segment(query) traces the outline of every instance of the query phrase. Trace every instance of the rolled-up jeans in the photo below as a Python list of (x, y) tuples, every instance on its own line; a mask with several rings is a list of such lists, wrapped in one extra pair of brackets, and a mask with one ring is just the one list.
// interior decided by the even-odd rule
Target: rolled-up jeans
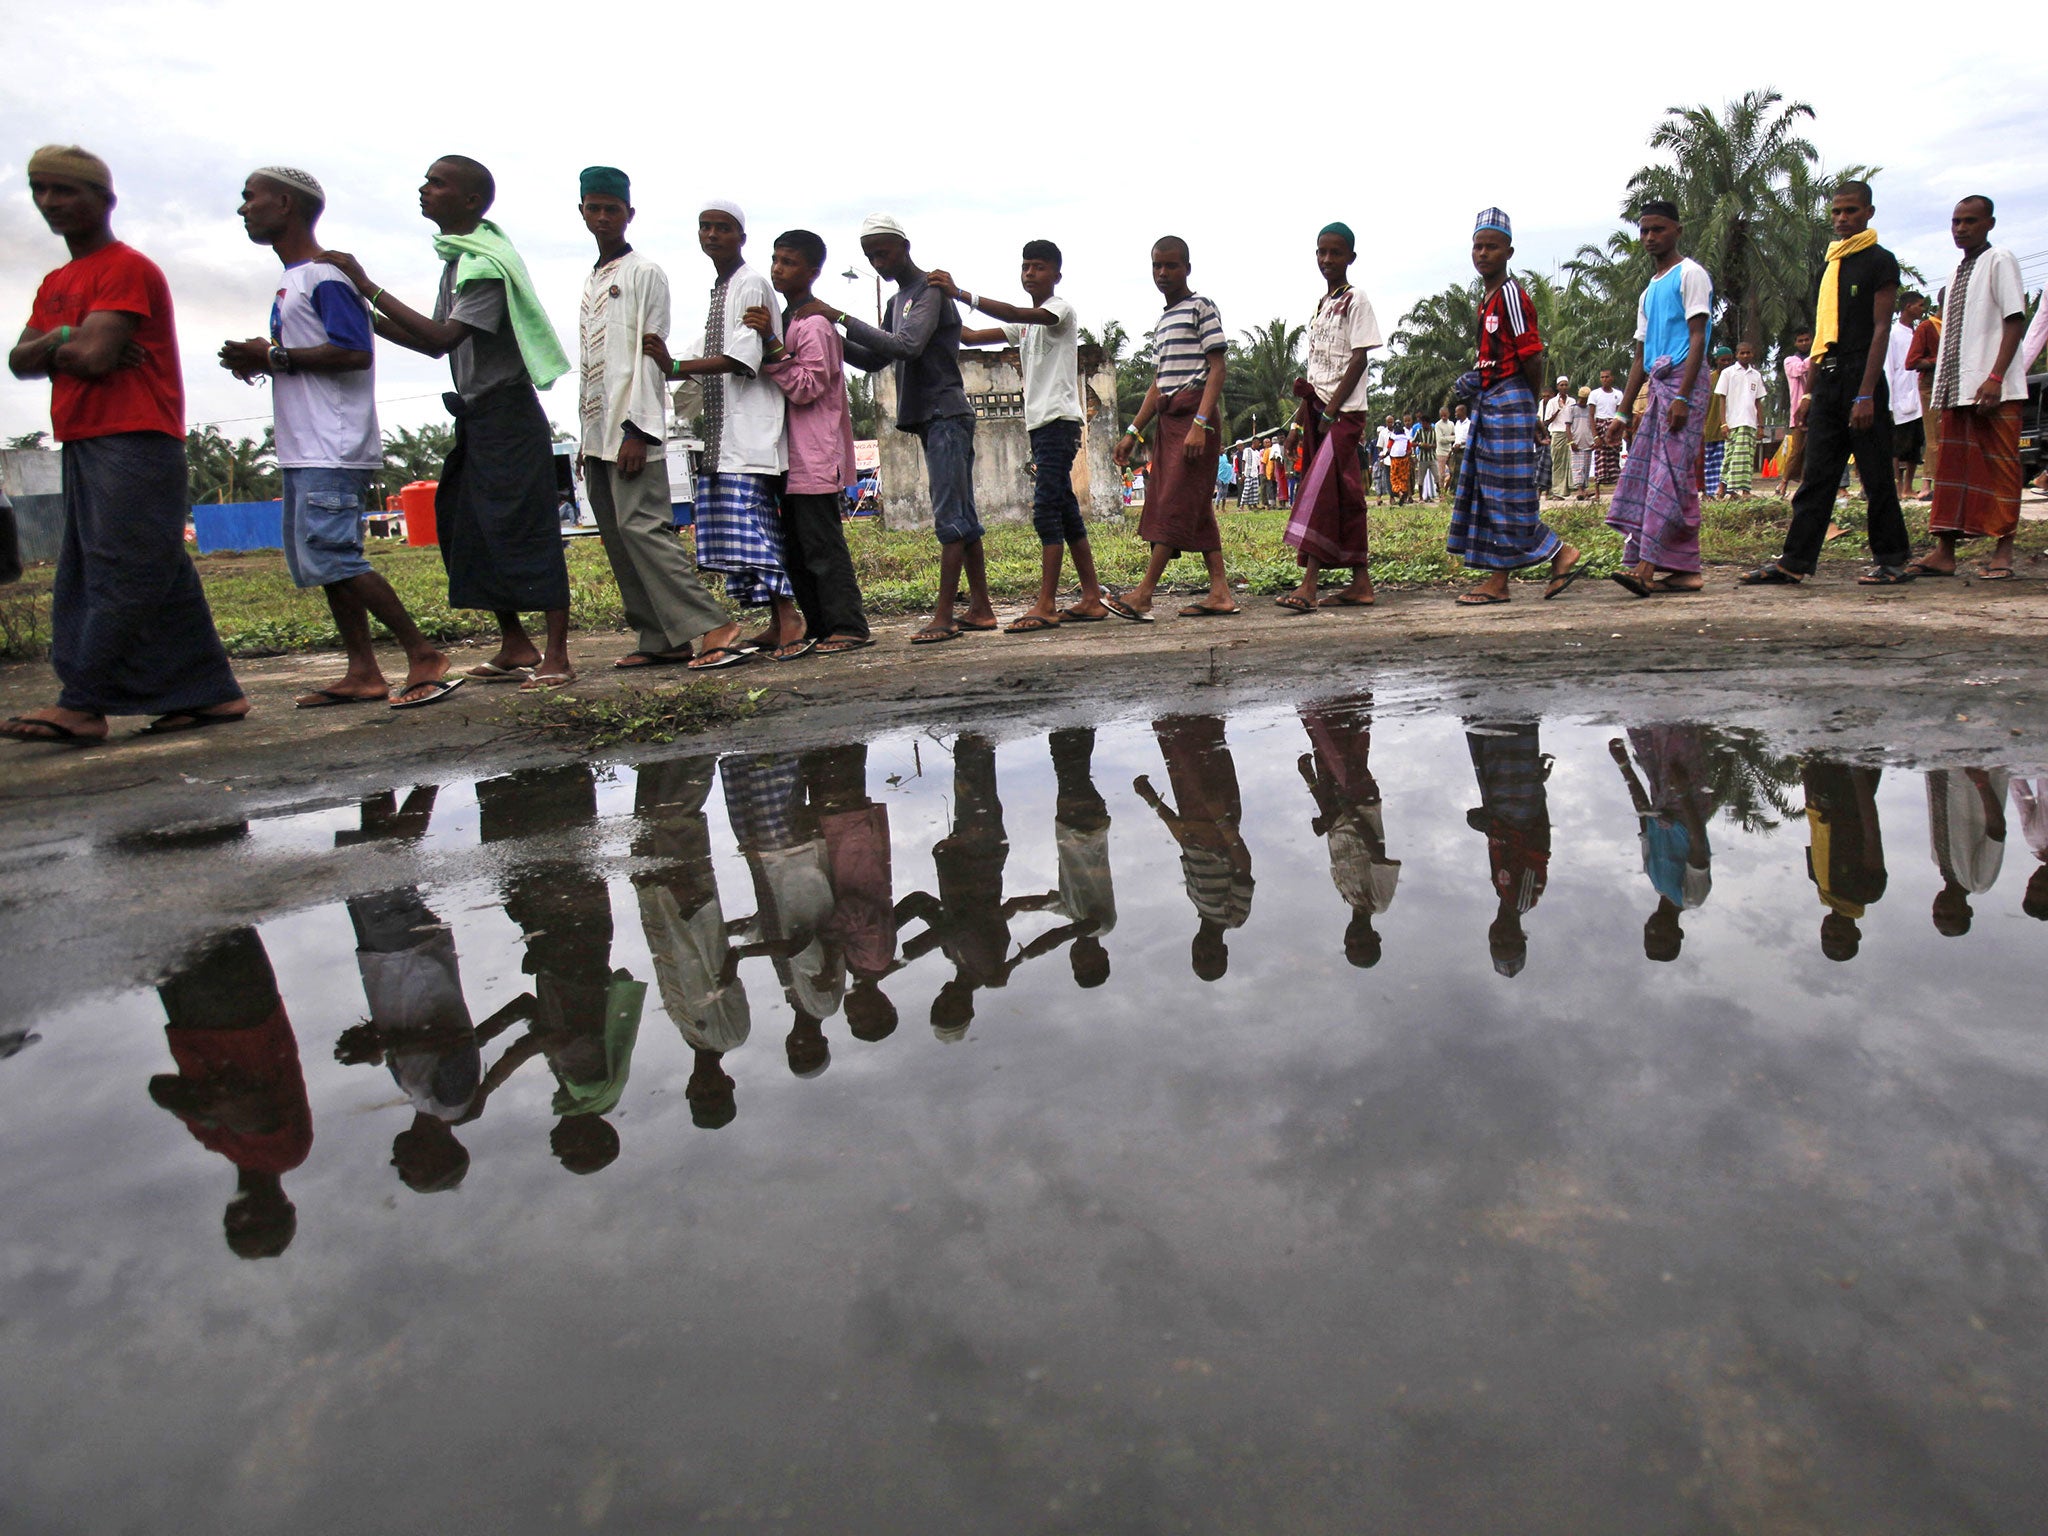
[(935, 535), (942, 545), (979, 539), (984, 531), (976, 516), (973, 487), (974, 442), (974, 417), (945, 415), (911, 428), (920, 439), (924, 448)]

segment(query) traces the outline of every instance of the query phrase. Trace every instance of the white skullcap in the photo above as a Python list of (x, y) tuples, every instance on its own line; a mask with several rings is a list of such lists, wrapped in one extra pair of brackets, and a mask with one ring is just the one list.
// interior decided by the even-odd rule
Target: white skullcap
[(254, 174), (276, 182), (305, 196), (323, 208), (326, 200), (324, 189), (318, 180), (307, 171), (291, 167), (274, 165), (259, 168)]
[(729, 215), (744, 232), (746, 226), (746, 222), (743, 212), (738, 204), (732, 200), (714, 198), (704, 202), (700, 212), (719, 212)]
[(863, 239), (876, 235), (893, 236), (908, 242), (909, 238), (907, 231), (892, 213), (876, 213), (869, 216), (863, 221), (858, 236)]

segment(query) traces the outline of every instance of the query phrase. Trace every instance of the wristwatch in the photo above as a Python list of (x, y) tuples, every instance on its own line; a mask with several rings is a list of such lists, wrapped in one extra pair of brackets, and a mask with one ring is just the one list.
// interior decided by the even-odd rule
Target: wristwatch
[(287, 350), (281, 345), (273, 344), (269, 349), (267, 359), (270, 373), (290, 375), (293, 369)]

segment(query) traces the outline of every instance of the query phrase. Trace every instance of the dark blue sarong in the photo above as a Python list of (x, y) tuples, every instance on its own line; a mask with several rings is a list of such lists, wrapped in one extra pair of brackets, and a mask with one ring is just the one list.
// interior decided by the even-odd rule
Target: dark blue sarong
[(570, 593), (560, 529), (551, 426), (533, 388), (522, 380), (467, 401), (452, 393), (442, 397), (455, 418), (455, 444), (444, 464), (436, 500), (439, 543), (448, 578), (450, 607), (516, 613), (568, 609)]
[(62, 448), (64, 535), (53, 593), (51, 660), (62, 687), (57, 703), (64, 708), (107, 715), (159, 714), (206, 709), (242, 696), (216, 631), (199, 577), (183, 545), (188, 506), (185, 444), (165, 433), (140, 431), (69, 441)]
[(1509, 571), (1550, 561), (1561, 547), (1561, 540), (1540, 519), (1540, 496), (1550, 468), (1548, 448), (1537, 441), (1536, 403), (1527, 384), (1518, 374), (1485, 390), (1476, 404), (1446, 549), (1474, 568)]

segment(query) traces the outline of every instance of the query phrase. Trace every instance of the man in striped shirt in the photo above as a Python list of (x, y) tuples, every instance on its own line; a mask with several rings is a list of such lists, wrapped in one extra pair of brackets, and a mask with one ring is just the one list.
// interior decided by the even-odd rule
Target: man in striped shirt
[(1153, 278), (1167, 305), (1151, 336), (1157, 363), (1155, 381), (1114, 452), (1119, 468), (1128, 464), (1145, 428), (1156, 421), (1147, 494), (1138, 532), (1152, 547), (1144, 579), (1126, 595), (1104, 600), (1110, 612), (1134, 622), (1151, 622), (1151, 597), (1168, 563), (1183, 551), (1203, 554), (1211, 584), (1207, 598), (1178, 610), (1182, 617), (1224, 616), (1238, 612), (1227, 582), (1212, 494), (1221, 437), (1214, 424), (1223, 389), (1227, 342), (1216, 305), (1188, 288), (1191, 261), (1185, 240), (1169, 235), (1155, 243), (1151, 255)]

